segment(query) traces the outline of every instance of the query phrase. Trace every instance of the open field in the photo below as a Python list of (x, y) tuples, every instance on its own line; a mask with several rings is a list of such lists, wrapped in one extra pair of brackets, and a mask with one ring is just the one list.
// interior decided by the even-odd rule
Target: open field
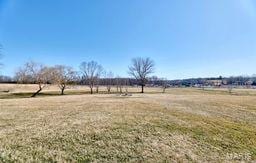
[[(146, 88), (146, 94), (133, 93), (131, 97), (123, 97), (116, 94), (103, 94), (89, 95), (86, 87), (74, 87), (64, 96), (55, 96), (59, 91), (57, 87), (49, 87), (42, 93), (46, 95), (35, 98), (19, 98), (23, 97), (29, 97), (25, 92), (30, 92), (37, 88), (35, 85), (0, 85), (0, 90), (9, 88), (9, 93), (0, 93), (0, 130), (0, 162), (11, 161), (57, 161), (62, 162), (66, 161), (103, 162), (171, 162), (216, 162), (251, 161), (256, 160), (256, 90), (233, 90), (232, 96), (225, 89), (211, 89), (203, 90), (188, 88), (169, 88), (163, 95), (160, 88)], [(138, 88), (128, 88), (132, 92), (139, 92)]]

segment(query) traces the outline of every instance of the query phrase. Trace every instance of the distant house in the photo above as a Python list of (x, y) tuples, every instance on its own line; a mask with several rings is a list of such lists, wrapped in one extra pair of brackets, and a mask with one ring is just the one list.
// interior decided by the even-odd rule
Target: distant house
[(254, 81), (253, 80), (249, 80), (245, 82), (245, 85), (253, 85)]
[(226, 80), (222, 80), (222, 85), (227, 85), (228, 83), (228, 81)]
[(207, 85), (214, 86), (221, 86), (222, 84), (222, 80), (207, 80), (206, 84), (207, 82)]

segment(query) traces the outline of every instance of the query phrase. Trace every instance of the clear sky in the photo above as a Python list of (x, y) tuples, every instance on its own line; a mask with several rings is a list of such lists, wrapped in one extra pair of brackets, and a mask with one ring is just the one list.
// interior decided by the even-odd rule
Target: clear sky
[(94, 60), (100, 63), (108, 70), (112, 70), (116, 75), (127, 76), (127, 71), (131, 58), (139, 56), (152, 58), (156, 65), (155, 75), (172, 79), (196, 77), (243, 75), (249, 75), (256, 74), (256, 1), (252, 0), (0, 0), (0, 42), (4, 48), (2, 49), (4, 66), (0, 73), (6, 75), (13, 75), (16, 69), (25, 62), (31, 60), (51, 65), (58, 64), (64, 64), (72, 66), (77, 69), (82, 61)]

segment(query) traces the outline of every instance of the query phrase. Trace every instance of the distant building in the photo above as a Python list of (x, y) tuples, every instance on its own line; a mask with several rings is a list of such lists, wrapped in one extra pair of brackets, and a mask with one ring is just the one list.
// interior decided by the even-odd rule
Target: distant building
[(222, 84), (222, 80), (208, 80), (206, 81), (207, 85), (214, 86), (221, 86)]
[(245, 85), (252, 85), (254, 83), (253, 80), (249, 80), (245, 82)]

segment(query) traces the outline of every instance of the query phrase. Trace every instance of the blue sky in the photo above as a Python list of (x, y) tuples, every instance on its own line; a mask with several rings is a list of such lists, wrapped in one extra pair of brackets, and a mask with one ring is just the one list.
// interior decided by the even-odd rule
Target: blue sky
[(156, 65), (155, 75), (172, 79), (215, 76), (248, 75), (256, 74), (256, 1), (249, 0), (153, 0), (44, 0), (0, 0), (0, 42), (3, 46), (3, 59), (4, 65), (0, 74), (13, 75), (16, 69), (26, 61), (31, 60), (50, 65), (59, 64), (64, 64), (72, 66), (77, 69), (82, 61), (94, 60), (102, 64), (105, 68), (120, 76), (127, 76), (127, 71), (131, 58), (139, 56), (152, 58)]

